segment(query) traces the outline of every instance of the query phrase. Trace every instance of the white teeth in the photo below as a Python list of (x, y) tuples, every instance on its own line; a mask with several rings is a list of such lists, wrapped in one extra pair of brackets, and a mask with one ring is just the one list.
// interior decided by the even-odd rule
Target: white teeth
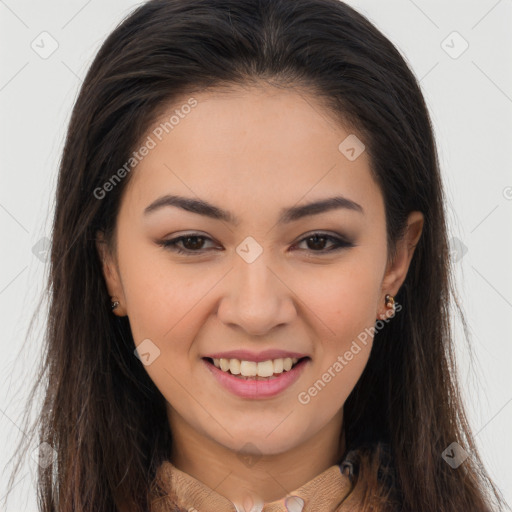
[(230, 372), (234, 375), (241, 375), (245, 377), (253, 377), (257, 376), (262, 377), (270, 377), (275, 374), (279, 374), (285, 371), (289, 371), (294, 364), (298, 362), (298, 358), (281, 358), (259, 362), (235, 359), (215, 358), (213, 362), (215, 366), (225, 372)]
[(282, 373), (284, 368), (284, 362), (282, 358), (281, 359), (277, 359), (273, 361), (274, 371), (274, 373)]
[(232, 374), (237, 375), (239, 375), (241, 372), (241, 364), (240, 360), (234, 359), (230, 359), (230, 365), (229, 370)]
[(268, 377), (273, 375), (274, 371), (274, 366), (272, 360), (268, 360), (263, 362), (258, 362), (257, 367), (257, 375), (263, 377)]
[(257, 375), (257, 369), (258, 363), (251, 361), (241, 361), (240, 368), (242, 377), (243, 376), (248, 376), (248, 377)]

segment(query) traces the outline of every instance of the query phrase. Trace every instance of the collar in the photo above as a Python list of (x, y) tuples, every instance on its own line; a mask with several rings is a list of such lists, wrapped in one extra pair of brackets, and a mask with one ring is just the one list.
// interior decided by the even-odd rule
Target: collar
[[(175, 467), (170, 461), (164, 461), (157, 470), (155, 481), (160, 489), (160, 497), (152, 502), (152, 512), (170, 512), (175, 510), (176, 505), (188, 512), (244, 512), (243, 508), (239, 508), (226, 498), (193, 477)], [(254, 512), (333, 512), (341, 510), (340, 506), (352, 489), (351, 477), (353, 469), (349, 463), (343, 463), (339, 465), (333, 465), (302, 486), (291, 492), (279, 500), (265, 503), (262, 508), (253, 507)]]

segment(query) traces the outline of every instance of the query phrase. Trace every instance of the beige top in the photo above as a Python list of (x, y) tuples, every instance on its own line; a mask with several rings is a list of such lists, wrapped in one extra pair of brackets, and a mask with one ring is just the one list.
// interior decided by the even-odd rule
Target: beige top
[(302, 486), (281, 499), (276, 501), (265, 503), (262, 508), (255, 508), (251, 511), (238, 510), (232, 502), (193, 477), (178, 469), (169, 461), (164, 461), (158, 469), (155, 480), (160, 486), (162, 493), (161, 497), (156, 497), (152, 502), (151, 512), (173, 512), (177, 511), (192, 512), (315, 512), (345, 512), (353, 509), (350, 505), (344, 506), (343, 503), (352, 490), (352, 484), (349, 475), (351, 471), (350, 466), (338, 465), (333, 465)]

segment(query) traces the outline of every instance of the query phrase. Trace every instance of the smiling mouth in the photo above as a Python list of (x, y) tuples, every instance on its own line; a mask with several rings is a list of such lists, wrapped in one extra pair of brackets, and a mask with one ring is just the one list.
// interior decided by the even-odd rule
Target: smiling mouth
[(203, 358), (204, 360), (218, 369), (241, 380), (252, 380), (257, 381), (261, 380), (265, 381), (275, 379), (292, 370), (292, 369), (310, 359), (308, 356), (300, 358), (281, 358), (260, 362), (248, 361), (236, 359), (221, 359)]

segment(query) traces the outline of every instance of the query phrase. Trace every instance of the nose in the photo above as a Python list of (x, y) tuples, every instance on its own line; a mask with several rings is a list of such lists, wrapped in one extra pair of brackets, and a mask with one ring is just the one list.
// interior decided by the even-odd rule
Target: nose
[(264, 251), (255, 261), (249, 263), (240, 258), (235, 261), (234, 267), (224, 281), (224, 291), (217, 312), (218, 317), (224, 324), (242, 329), (250, 335), (261, 336), (266, 334), (276, 327), (292, 322), (297, 313), (293, 293), (283, 276), (273, 269)]

